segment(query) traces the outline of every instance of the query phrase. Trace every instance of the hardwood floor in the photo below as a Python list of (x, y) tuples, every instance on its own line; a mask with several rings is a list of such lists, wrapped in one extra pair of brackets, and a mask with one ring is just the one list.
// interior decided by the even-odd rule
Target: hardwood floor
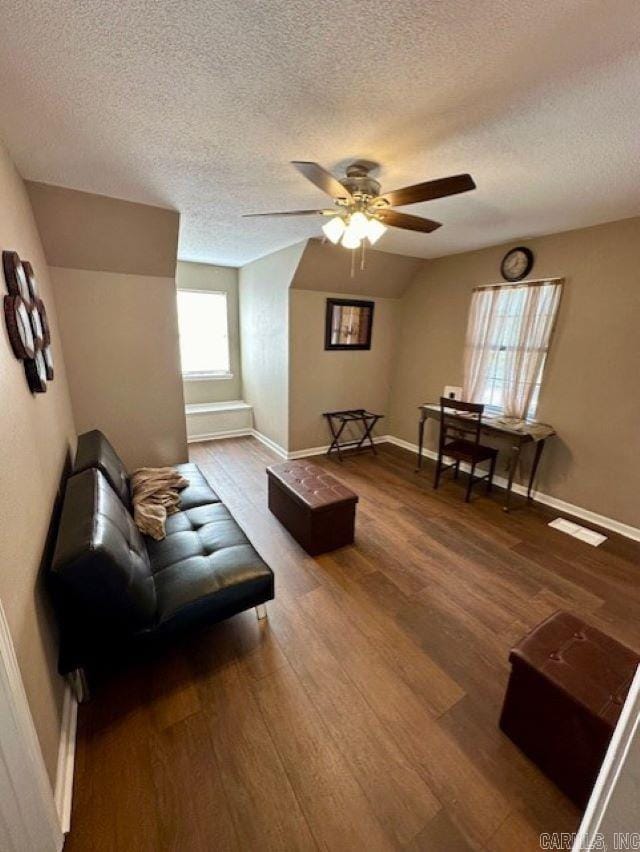
[(72, 829), (66, 850), (309, 850), (431, 850), (435, 852), (539, 850), (539, 832), (575, 830), (580, 814), (498, 729), (497, 723), (508, 674), (508, 649), (524, 632), (558, 608), (570, 609), (640, 651), (640, 546), (613, 535), (597, 549), (546, 526), (553, 514), (538, 505), (504, 515), (499, 492), (488, 498), (479, 487), (472, 504), (464, 504), (462, 484), (447, 481), (437, 493), (431, 489), (432, 466), (417, 477), (411, 454), (385, 444), (377, 457), (362, 454), (339, 463), (322, 457), (314, 459), (359, 493), (356, 545), (313, 559), (305, 554), (267, 510), (265, 465), (277, 458), (253, 438), (194, 444), (190, 452), (276, 574), (276, 600), (268, 605), (269, 620), (258, 622), (253, 610), (189, 638), (160, 660), (132, 666), (101, 686), (90, 703), (80, 708)]

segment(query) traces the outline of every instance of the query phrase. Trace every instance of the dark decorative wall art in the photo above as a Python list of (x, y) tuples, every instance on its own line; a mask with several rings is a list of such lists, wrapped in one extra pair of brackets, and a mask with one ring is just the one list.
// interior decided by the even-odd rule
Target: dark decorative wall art
[(3, 270), (8, 293), (4, 298), (4, 309), (5, 321), (10, 342), (16, 358), (23, 361), (26, 377), (30, 390), (34, 393), (45, 393), (47, 388), (47, 381), (53, 381), (54, 373), (50, 329), (44, 304), (39, 294), (38, 284), (31, 263), (21, 260), (17, 252), (5, 250), (2, 254)]
[(17, 252), (11, 251), (3, 251), (2, 257), (5, 280), (10, 295), (19, 295), (29, 306), (32, 299), (25, 271), (23, 265)]
[(325, 333), (325, 350), (369, 350), (371, 346), (373, 316), (375, 303), (370, 301), (328, 298), (326, 306)]

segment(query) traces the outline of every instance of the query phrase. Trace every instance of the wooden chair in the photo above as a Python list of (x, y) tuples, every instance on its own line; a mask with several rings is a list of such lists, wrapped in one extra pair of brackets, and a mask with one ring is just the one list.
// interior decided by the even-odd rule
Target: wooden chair
[[(466, 491), (465, 502), (469, 502), (473, 485), (479, 481), (487, 479), (487, 490), (491, 491), (498, 450), (494, 448), (480, 445), (480, 438), (484, 405), (440, 397), (440, 432), (438, 454), (436, 465), (434, 488), (438, 488), (442, 472), (454, 467), (454, 478), (457, 480), (461, 461), (468, 463), (471, 468)], [(481, 476), (475, 476), (476, 464), (490, 459), (490, 467), (488, 472)], [(455, 460), (449, 464), (443, 464), (444, 456)], [(457, 414), (449, 413), (453, 409)]]

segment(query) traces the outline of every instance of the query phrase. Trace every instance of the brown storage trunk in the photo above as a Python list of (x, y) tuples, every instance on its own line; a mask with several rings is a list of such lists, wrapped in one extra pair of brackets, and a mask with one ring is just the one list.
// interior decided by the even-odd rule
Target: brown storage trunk
[(268, 504), (271, 511), (305, 550), (312, 556), (353, 543), (354, 539), (355, 513), (358, 496), (320, 468), (310, 463), (295, 461), (271, 466), (267, 469), (268, 479)]
[(533, 761), (582, 809), (586, 806), (615, 727), (640, 658), (632, 651), (569, 613), (557, 612), (540, 624), (511, 651), (510, 660), (512, 668), (499, 726), (520, 748)]

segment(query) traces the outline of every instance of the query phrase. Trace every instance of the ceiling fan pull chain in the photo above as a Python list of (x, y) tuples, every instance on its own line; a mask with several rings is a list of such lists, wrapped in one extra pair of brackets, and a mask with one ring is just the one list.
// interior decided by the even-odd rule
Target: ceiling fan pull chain
[(351, 250), (351, 268), (350, 277), (354, 279), (355, 273), (355, 250)]
[(364, 271), (365, 265), (365, 241), (363, 238), (361, 245), (361, 252), (360, 271)]

